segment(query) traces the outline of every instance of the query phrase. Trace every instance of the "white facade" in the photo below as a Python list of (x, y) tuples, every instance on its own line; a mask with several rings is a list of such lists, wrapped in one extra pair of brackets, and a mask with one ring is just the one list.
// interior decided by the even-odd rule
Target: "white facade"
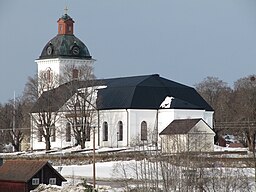
[[(159, 133), (168, 125), (175, 119), (183, 119), (202, 118), (206, 123), (212, 127), (212, 120), (213, 112), (208, 112), (204, 110), (195, 110), (173, 109), (145, 110), (147, 109), (120, 109), (116, 110), (103, 110), (99, 111), (99, 117), (95, 118), (100, 122), (95, 122), (93, 127), (95, 128), (95, 139), (97, 147), (127, 147), (135, 145), (148, 144), (152, 144), (157, 141), (160, 143)], [(61, 117), (56, 124), (56, 140), (51, 142), (52, 148), (61, 148), (75, 145), (75, 140), (71, 132), (71, 139), (68, 143), (66, 140), (66, 129), (67, 121), (64, 115)], [(45, 147), (44, 139), (40, 142), (38, 142), (38, 138), (37, 129), (36, 125), (32, 125), (32, 129), (34, 129), (34, 133), (31, 141), (33, 149), (44, 149)], [(141, 138), (142, 122), (146, 123), (147, 131), (147, 140), (142, 140)], [(92, 128), (90, 141), (86, 141), (85, 144), (86, 148), (92, 148), (93, 144), (93, 130)], [(104, 128), (105, 124), (107, 124), (107, 138), (104, 138), (105, 131)], [(122, 132), (120, 132), (120, 121), (122, 126)]]
[[(52, 88), (57, 87), (61, 84), (67, 82), (60, 82), (60, 78), (63, 77), (67, 77), (67, 68), (68, 68), (70, 74), (73, 71), (69, 69), (80, 69), (83, 65), (88, 67), (88, 69), (92, 69), (93, 64), (95, 60), (93, 59), (79, 59), (67, 58), (63, 58), (59, 57), (59, 58), (48, 59), (44, 59), (34, 60), (37, 64), (38, 68), (38, 79), (40, 80), (43, 76), (49, 79), (51, 81), (53, 81), (54, 85), (50, 87)], [(88, 77), (93, 75), (93, 71), (91, 70), (87, 71), (91, 73), (86, 75), (88, 76)], [(50, 74), (51, 77), (46, 77)], [(43, 90), (48, 90), (46, 89), (45, 89)], [(71, 80), (70, 78), (69, 81)]]

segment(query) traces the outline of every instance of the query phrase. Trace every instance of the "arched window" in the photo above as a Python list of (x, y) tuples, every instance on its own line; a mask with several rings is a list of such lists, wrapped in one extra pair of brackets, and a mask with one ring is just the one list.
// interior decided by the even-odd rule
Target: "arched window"
[(122, 141), (123, 139), (123, 125), (122, 121), (119, 121), (118, 124), (118, 133), (117, 131), (118, 137), (118, 141)]
[(52, 83), (53, 79), (53, 72), (51, 68), (47, 68), (44, 73), (43, 76), (44, 74), (44, 79), (45, 83)]
[(109, 123), (105, 122), (103, 124), (103, 141), (108, 141), (108, 124)]
[(38, 127), (38, 142), (42, 142), (43, 134), (43, 128), (40, 124)]
[(55, 125), (53, 125), (50, 127), (51, 135), (51, 141), (54, 142), (56, 141), (56, 129)]
[(68, 123), (66, 125), (66, 142), (70, 142), (71, 140), (71, 125), (72, 124)]
[(78, 69), (73, 69), (72, 72), (72, 78), (74, 79), (78, 79), (79, 72)]
[(86, 122), (85, 133), (86, 131), (86, 141), (90, 141), (91, 132), (91, 128), (89, 122)]
[(141, 124), (141, 141), (143, 141), (147, 140), (147, 124), (144, 120)]

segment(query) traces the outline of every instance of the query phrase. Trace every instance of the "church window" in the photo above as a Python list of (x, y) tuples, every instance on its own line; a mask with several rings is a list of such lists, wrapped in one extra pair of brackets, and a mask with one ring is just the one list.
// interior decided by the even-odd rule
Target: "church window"
[(56, 141), (56, 129), (54, 124), (50, 129), (51, 133), (51, 141), (54, 142)]
[(66, 125), (66, 142), (70, 142), (71, 140), (71, 125), (72, 124), (68, 123)]
[(47, 68), (44, 73), (43, 75), (45, 83), (51, 83), (53, 78), (53, 73), (51, 68)]
[(141, 140), (143, 141), (147, 140), (147, 124), (144, 120), (141, 124)]
[(90, 141), (90, 137), (91, 131), (89, 123), (90, 122), (86, 122), (85, 133), (86, 131), (86, 141)]
[(123, 139), (123, 123), (124, 122), (120, 121), (118, 123), (118, 134), (117, 132), (118, 136), (118, 141), (122, 141)]
[(43, 131), (43, 129), (40, 125), (38, 128), (38, 142), (42, 142), (42, 138), (43, 134), (42, 135)]
[(78, 79), (78, 75), (79, 73), (78, 69), (73, 69), (72, 72), (72, 78), (74, 79)]
[(103, 141), (108, 141), (108, 124), (109, 123), (105, 122), (103, 124)]

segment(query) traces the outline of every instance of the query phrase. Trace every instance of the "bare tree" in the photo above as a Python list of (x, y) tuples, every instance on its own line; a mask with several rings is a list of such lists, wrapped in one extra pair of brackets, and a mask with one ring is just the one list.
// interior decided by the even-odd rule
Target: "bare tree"
[(70, 98), (65, 105), (66, 117), (67, 121), (72, 125), (73, 134), (76, 140), (76, 144), (81, 146), (81, 148), (85, 148), (85, 142), (90, 141), (92, 134), (95, 134), (95, 128), (98, 122), (98, 113), (96, 105), (97, 92), (96, 89), (97, 85), (97, 81), (95, 81), (95, 77), (93, 73), (93, 67), (90, 65), (76, 65), (73, 64), (69, 65), (65, 65), (63, 68), (63, 72), (60, 78), (60, 83), (70, 82), (66, 83)]
[(29, 77), (29, 78), (24, 90), (24, 97), (31, 101), (34, 104), (30, 112), (32, 115), (34, 123), (36, 126), (34, 130), (38, 133), (38, 138), (43, 137), (46, 145), (46, 150), (51, 150), (51, 137), (54, 141), (56, 134), (56, 129), (55, 125), (59, 117), (58, 103), (64, 96), (62, 93), (56, 94), (57, 89), (55, 87), (59, 84), (59, 79), (57, 75), (52, 73), (50, 70), (45, 72), (41, 72), (40, 74), (33, 77)]
[[(16, 99), (8, 102), (2, 109), (1, 107), (1, 112), (0, 116), (2, 129), (5, 133), (4, 135), (8, 138), (5, 142), (10, 142), (13, 146), (15, 151), (20, 151), (21, 149), (21, 143), (23, 140), (25, 135), (28, 136), (30, 132), (29, 129), (29, 123), (28, 106), (27, 102), (19, 98), (14, 98)], [(8, 136), (6, 134), (7, 132)]]
[[(81, 148), (85, 148), (85, 143), (86, 141), (90, 141), (91, 139), (92, 134), (94, 134), (95, 129), (98, 125), (98, 111), (96, 105), (97, 91), (97, 87), (94, 80), (90, 80), (86, 81), (80, 82), (81, 86), (75, 90), (75, 93), (71, 98), (66, 104), (66, 113), (65, 115), (67, 119), (71, 124), (73, 129), (74, 136), (76, 140), (77, 144), (81, 146)], [(72, 83), (76, 83), (78, 82), (74, 82)]]
[(232, 110), (230, 110), (230, 105), (232, 102), (232, 90), (228, 85), (227, 83), (221, 80), (220, 80), (216, 77), (206, 77), (203, 81), (197, 84), (196, 85), (196, 89), (200, 94), (213, 108), (215, 112), (215, 116), (214, 117), (216, 122), (223, 121), (229, 121), (232, 117)]
[[(83, 65), (74, 65), (70, 64), (63, 67), (62, 69), (62, 73), (58, 75), (53, 73), (50, 69), (42, 72), (34, 77), (29, 79), (26, 92), (31, 98), (37, 100), (32, 110), (33, 114), (33, 119), (37, 126), (36, 130), (38, 131), (40, 137), (42, 136), (46, 143), (46, 148), (48, 151), (51, 147), (50, 141), (55, 139), (57, 129), (56, 126), (60, 118), (66, 117), (67, 121), (71, 123), (74, 135), (78, 144), (83, 148), (85, 147), (85, 142), (90, 140), (92, 120), (94, 115), (92, 115), (96, 110), (94, 102), (89, 95), (93, 88), (87, 88), (87, 81), (93, 82), (94, 75), (93, 75), (91, 66)], [(39, 98), (35, 97), (39, 94)]]
[[(214, 159), (214, 161), (209, 158), (209, 153), (202, 153), (206, 147), (202, 144), (198, 145), (198, 141), (192, 139), (190, 145), (191, 146), (197, 146), (197, 151), (191, 151), (189, 146), (188, 151), (183, 151), (177, 152), (177, 150), (166, 153), (154, 153), (142, 151), (140, 155), (136, 155), (136, 159), (128, 162), (124, 161), (115, 165), (113, 170), (115, 175), (118, 175), (124, 178), (123, 182), (127, 191), (163, 191), (165, 192), (174, 191), (189, 192), (187, 191), (204, 192), (231, 191), (235, 192), (240, 191), (244, 192), (247, 191), (254, 191), (250, 177), (245, 169), (236, 164), (225, 163), (221, 158), (218, 160)], [(174, 141), (167, 144), (176, 145), (178, 141), (173, 137)], [(204, 136), (196, 138), (200, 141), (205, 140)], [(206, 146), (209, 143), (204, 142)], [(136, 185), (135, 189), (131, 188)], [(170, 147), (170, 149), (178, 147)], [(155, 184), (159, 182), (159, 186)], [(199, 150), (201, 146), (202, 150)], [(156, 161), (157, 157), (159, 161)], [(159, 169), (154, 168), (155, 166)], [(178, 144), (180, 144), (180, 140)]]
[(37, 101), (35, 105), (33, 106), (32, 110), (32, 114), (34, 123), (36, 126), (34, 130), (35, 131), (37, 131), (39, 139), (41, 140), (40, 137), (43, 137), (46, 145), (46, 150), (50, 150), (51, 148), (51, 140), (55, 141), (56, 133), (56, 128), (55, 126), (60, 117), (60, 113), (61, 113), (58, 109), (58, 104), (62, 96), (56, 96), (59, 94), (55, 94), (53, 93), (57, 90), (54, 89), (43, 93)]
[(248, 123), (244, 123), (245, 127), (240, 127), (240, 131), (246, 136), (248, 146), (250, 151), (251, 151), (255, 150), (256, 128), (255, 124), (256, 122), (256, 83), (254, 78), (253, 77), (255, 76), (247, 76), (249, 77), (245, 77), (238, 80), (234, 83), (234, 92), (235, 96), (234, 103), (234, 107), (236, 111), (236, 117), (234, 121), (238, 123), (242, 122), (246, 122)]
[(93, 70), (92, 66), (82, 65), (77, 65), (79, 66), (72, 64), (74, 65), (70, 64), (72, 65), (65, 65), (63, 68), (63, 73), (60, 77), (60, 84), (61, 84), (75, 80), (82, 81), (90, 80), (94, 80), (95, 78), (94, 73), (93, 75)]

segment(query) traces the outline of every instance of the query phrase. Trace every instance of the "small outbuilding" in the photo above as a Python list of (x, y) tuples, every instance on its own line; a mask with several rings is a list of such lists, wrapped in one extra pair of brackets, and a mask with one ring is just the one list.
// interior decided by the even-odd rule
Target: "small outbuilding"
[(162, 148), (162, 152), (165, 153), (172, 153), (193, 152), (209, 152), (214, 150), (214, 139), (215, 133), (207, 123), (202, 119), (179, 119), (173, 121), (160, 133)]
[(36, 188), (40, 184), (48, 184), (57, 185), (61, 186), (63, 181), (67, 180), (59, 174), (50, 164), (48, 161), (25, 160), (6, 160), (0, 168), (0, 192), (28, 192)]

